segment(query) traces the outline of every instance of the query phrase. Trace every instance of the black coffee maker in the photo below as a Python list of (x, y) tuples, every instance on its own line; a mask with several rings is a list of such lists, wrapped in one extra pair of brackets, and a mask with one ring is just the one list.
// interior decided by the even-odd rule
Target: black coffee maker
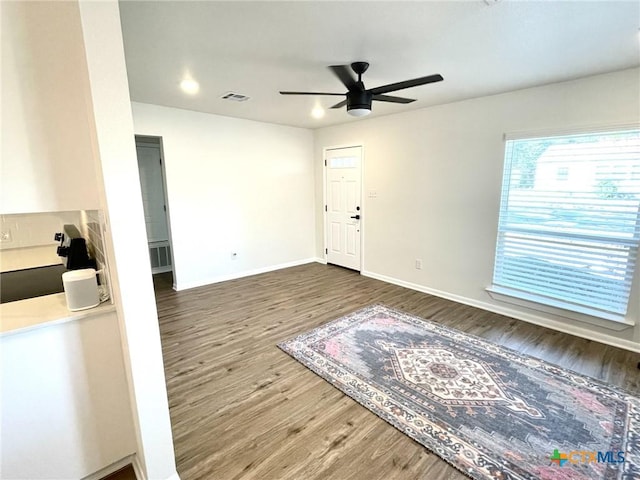
[(68, 270), (73, 270), (87, 268), (96, 268), (96, 264), (95, 260), (90, 258), (85, 240), (81, 235), (78, 229), (75, 225), (70, 224), (63, 227), (63, 233), (55, 233), (55, 240), (61, 242), (57, 249), (57, 255), (63, 258), (63, 263)]

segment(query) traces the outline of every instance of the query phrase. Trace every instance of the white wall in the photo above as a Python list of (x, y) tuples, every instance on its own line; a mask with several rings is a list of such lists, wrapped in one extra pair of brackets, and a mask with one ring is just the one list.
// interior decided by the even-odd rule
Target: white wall
[(92, 144), (97, 165), (99, 192), (106, 218), (105, 247), (111, 272), (112, 290), (121, 329), (124, 354), (130, 389), (137, 441), (137, 455), (136, 462), (138, 478), (152, 480), (177, 479), (159, 329), (147, 246), (143, 207), (135, 148), (133, 127), (118, 5), (116, 0), (102, 1), (80, 0), (80, 10), (88, 70)]
[[(503, 133), (630, 123), (640, 120), (640, 70), (634, 69), (625, 71), (438, 106), (315, 130), (316, 212), (316, 256), (322, 256), (323, 246), (322, 148), (329, 146), (363, 143), (365, 147), (363, 201), (364, 258), (363, 273), (407, 285), (466, 303), (631, 348), (639, 348), (620, 339), (640, 341), (640, 324), (634, 329), (617, 332), (550, 314), (505, 304), (491, 299), (485, 291), (492, 279), (503, 163)], [(630, 304), (629, 317), (639, 322), (640, 298), (637, 279)], [(423, 260), (423, 269), (417, 271), (414, 267), (417, 258)], [(367, 198), (370, 190), (377, 191), (377, 198)]]
[[(133, 103), (133, 114), (136, 135), (162, 136), (176, 288), (182, 289), (310, 260), (314, 257), (315, 229), (314, 225), (313, 138), (310, 130), (263, 123), (153, 105)], [(235, 260), (230, 256), (234, 252), (238, 254)]]
[(0, 250), (47, 245), (53, 245), (52, 252), (55, 253), (56, 249), (55, 245), (61, 243), (54, 240), (55, 233), (62, 232), (65, 224), (71, 224), (80, 225), (81, 215), (79, 211), (73, 212), (57, 212), (37, 213), (6, 215), (0, 215), (0, 232), (9, 234), (9, 239), (0, 241)]
[(2, 42), (1, 97), (2, 133), (0, 170), (0, 213), (49, 212), (98, 208), (96, 176), (89, 136), (89, 121), (86, 98), (83, 94), (86, 90), (86, 65), (77, 2), (1, 2), (0, 9), (2, 20)]

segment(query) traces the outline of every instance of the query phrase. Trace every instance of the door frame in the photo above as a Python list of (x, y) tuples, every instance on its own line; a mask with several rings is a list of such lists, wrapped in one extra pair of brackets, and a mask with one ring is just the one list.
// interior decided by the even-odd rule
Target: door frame
[[(177, 277), (171, 226), (170, 209), (167, 186), (167, 179), (166, 166), (163, 142), (163, 137), (158, 135), (145, 135), (135, 134), (135, 146), (141, 146), (158, 148), (161, 162), (162, 182), (165, 209), (165, 213), (167, 225), (168, 239), (171, 261), (171, 271), (173, 275), (173, 289), (176, 290), (176, 277)], [(153, 141), (147, 140), (145, 139), (153, 139)]]
[(328, 252), (328, 239), (327, 216), (326, 205), (327, 207), (327, 166), (326, 159), (328, 150), (332, 150), (346, 148), (361, 147), (360, 177), (360, 203), (363, 214), (360, 223), (360, 269), (359, 273), (365, 271), (365, 267), (364, 258), (365, 260), (364, 249), (365, 227), (367, 216), (367, 210), (364, 201), (366, 196), (362, 194), (364, 190), (365, 156), (365, 149), (364, 142), (353, 142), (355, 143), (342, 144), (323, 147), (322, 151), (323, 187), (323, 202), (322, 206), (323, 222), (323, 263), (327, 265)]

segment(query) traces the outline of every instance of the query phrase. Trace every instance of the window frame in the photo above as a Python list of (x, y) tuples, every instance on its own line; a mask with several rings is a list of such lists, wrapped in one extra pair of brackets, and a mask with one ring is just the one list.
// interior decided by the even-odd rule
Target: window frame
[(500, 286), (494, 284), (496, 269), (499, 238), (501, 234), (500, 223), (503, 204), (509, 197), (505, 198), (505, 176), (512, 167), (512, 158), (507, 159), (508, 141), (543, 139), (550, 138), (577, 135), (593, 135), (633, 130), (640, 131), (640, 123), (591, 126), (562, 129), (549, 129), (533, 131), (504, 133), (502, 142), (503, 166), (500, 184), (500, 198), (498, 214), (496, 224), (496, 238), (492, 269), (491, 284), (486, 289), (491, 298), (503, 302), (592, 324), (615, 330), (621, 330), (637, 324), (633, 317), (638, 315), (640, 310), (630, 304), (638, 298), (638, 285), (640, 281), (640, 244), (636, 247), (638, 252), (633, 270), (633, 274), (627, 306), (627, 311), (625, 315), (606, 312), (597, 308), (590, 308), (574, 304), (569, 301), (565, 302), (541, 295)]

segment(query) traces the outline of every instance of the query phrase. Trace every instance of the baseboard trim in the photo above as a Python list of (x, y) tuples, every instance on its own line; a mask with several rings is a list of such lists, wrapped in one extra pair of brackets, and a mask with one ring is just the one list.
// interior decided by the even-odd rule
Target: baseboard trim
[[(125, 467), (130, 464), (134, 465), (135, 459), (135, 454), (131, 454), (101, 469), (96, 472), (85, 477), (81, 480), (99, 480), (112, 474)], [(141, 477), (138, 477), (139, 480), (142, 480)], [(134, 466), (134, 472), (135, 470), (135, 464)]]
[[(132, 464), (137, 480), (148, 480), (141, 466), (139, 460), (138, 455), (134, 456)], [(181, 480), (176, 470), (171, 475), (163, 480)]]
[(362, 271), (361, 275), (406, 288), (485, 310), (565, 333), (623, 349), (640, 353), (640, 345), (636, 342), (619, 338), (589, 329), (574, 325), (568, 325), (538, 315), (525, 313), (506, 307), (497, 306), (492, 304), (471, 299), (458, 295), (430, 288), (417, 284), (369, 271)]
[(325, 258), (317, 257), (314, 259), (316, 263), (318, 263), (322, 264), (327, 265), (327, 260)]
[(311, 257), (309, 258), (278, 264), (265, 267), (237, 272), (230, 274), (213, 277), (193, 282), (179, 283), (175, 282), (173, 286), (173, 290), (180, 291), (190, 289), (222, 282), (246, 277), (302, 265), (316, 262), (317, 261), (316, 257)]
[(137, 480), (147, 480), (146, 476), (142, 467), (139, 458), (136, 454), (133, 459), (132, 465), (135, 473), (136, 475)]

